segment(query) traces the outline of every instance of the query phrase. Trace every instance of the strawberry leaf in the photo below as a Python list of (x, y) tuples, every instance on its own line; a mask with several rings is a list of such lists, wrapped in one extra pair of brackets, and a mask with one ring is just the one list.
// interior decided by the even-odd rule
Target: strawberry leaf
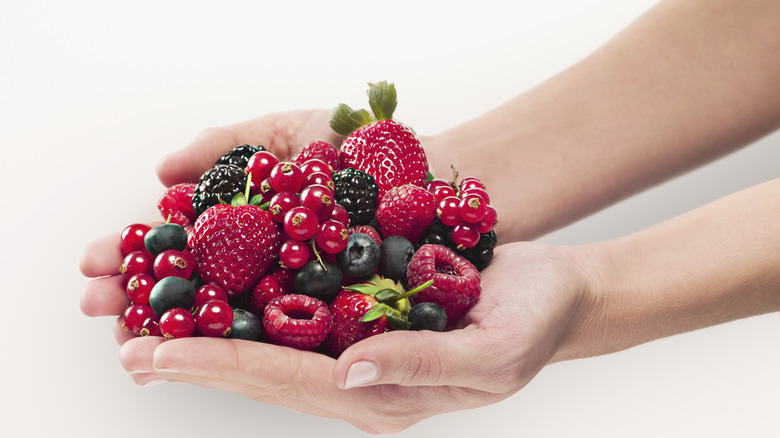
[(391, 309), (388, 305), (381, 303), (377, 303), (365, 314), (361, 320), (364, 323), (373, 321), (382, 317), (386, 315)]
[(387, 314), (386, 316), (392, 327), (396, 330), (408, 330), (411, 328), (412, 324), (408, 321), (400, 317), (391, 314)]
[(381, 289), (376, 286), (369, 284), (357, 284), (343, 287), (344, 289), (369, 295), (373, 296), (377, 292)]
[(397, 94), (394, 85), (382, 80), (376, 84), (369, 83), (368, 96), (369, 100), (369, 104), (375, 116), (376, 120), (391, 120), (397, 105)]

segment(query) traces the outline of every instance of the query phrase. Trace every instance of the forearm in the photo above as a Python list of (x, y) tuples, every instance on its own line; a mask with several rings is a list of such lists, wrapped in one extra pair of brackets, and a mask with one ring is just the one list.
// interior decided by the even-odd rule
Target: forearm
[(610, 241), (570, 249), (575, 260), (589, 273), (593, 286), (573, 330), (558, 358), (572, 358), (606, 354), (656, 339), (741, 318), (780, 310), (780, 202), (780, 178), (737, 193), (638, 233)]
[(775, 129), (780, 123), (780, 43), (780, 1), (677, 0), (660, 3), (595, 53), (560, 74), (478, 118), (426, 140), (436, 176), (448, 176), (450, 163), (462, 174), (479, 176), (489, 187), (493, 203), (502, 214), (500, 236), (503, 242), (534, 238), (561, 227), (635, 193), (730, 152)]

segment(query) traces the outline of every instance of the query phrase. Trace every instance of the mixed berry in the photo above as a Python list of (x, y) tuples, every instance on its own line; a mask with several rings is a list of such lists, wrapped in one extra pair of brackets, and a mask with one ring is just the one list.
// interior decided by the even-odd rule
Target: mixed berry
[(287, 162), (261, 146), (239, 145), (221, 157), (193, 184), (179, 184), (165, 190), (157, 204), (165, 223), (155, 227), (134, 223), (123, 230), (119, 244), (124, 258), (119, 268), (130, 303), (122, 317), (124, 329), (138, 336), (163, 336), (170, 339), (194, 336), (225, 337), (264, 342), (321, 352), (336, 357), (359, 340), (392, 330), (446, 330), (475, 304), (481, 292), (480, 273), (491, 261), (497, 241), (494, 229), (498, 218), (484, 185), (474, 177), (451, 182), (431, 176), (423, 148), (411, 129), (391, 119), (397, 95), (391, 83), (370, 84), (369, 101), (376, 120), (365, 110), (355, 111), (343, 104), (334, 110), (331, 127), (346, 138), (340, 148), (323, 141), (308, 142)]

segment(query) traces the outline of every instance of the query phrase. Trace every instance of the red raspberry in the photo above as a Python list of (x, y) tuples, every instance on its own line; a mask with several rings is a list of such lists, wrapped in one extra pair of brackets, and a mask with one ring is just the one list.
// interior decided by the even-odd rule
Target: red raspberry
[(419, 241), (425, 230), (431, 223), (436, 216), (436, 203), (434, 195), (421, 187), (411, 184), (405, 184), (388, 190), (377, 208), (376, 216), (382, 235), (386, 237), (393, 235), (403, 236), (413, 243)]
[(331, 174), (339, 170), (339, 160), (337, 148), (333, 145), (324, 141), (314, 141), (309, 143), (299, 150), (293, 158), (292, 161), (299, 165), (301, 165), (307, 161), (313, 159), (318, 159), (326, 163), (331, 167)]
[(293, 271), (289, 269), (279, 268), (271, 274), (264, 276), (252, 290), (250, 302), (257, 315), (262, 314), (266, 305), (273, 299), (285, 295), (290, 294), (294, 292), (294, 276)]
[(166, 190), (158, 201), (158, 209), (165, 221), (170, 216), (170, 222), (179, 224), (185, 227), (193, 225), (197, 218), (197, 215), (193, 207), (193, 196), (196, 188), (196, 184), (186, 183), (182, 183), (170, 187)]
[(481, 293), (481, 277), (478, 270), (467, 260), (450, 249), (440, 245), (425, 244), (414, 254), (407, 268), (407, 275), (408, 285), (410, 289), (414, 288), (432, 279), (435, 280), (431, 286), (415, 295), (411, 298), (413, 302), (432, 302), (441, 305), (447, 313), (448, 321), (454, 321), (462, 317), (476, 302)]
[(303, 350), (312, 350), (318, 347), (326, 337), (331, 328), (331, 316), (326, 304), (318, 299), (304, 295), (296, 294), (289, 294), (272, 299), (264, 309), (263, 326), (268, 339), (273, 343), (279, 345), (284, 345)]

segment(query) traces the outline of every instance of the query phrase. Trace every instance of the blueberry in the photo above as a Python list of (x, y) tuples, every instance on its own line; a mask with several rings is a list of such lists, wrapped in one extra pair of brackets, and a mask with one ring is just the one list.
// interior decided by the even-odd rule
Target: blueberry
[(233, 322), (231, 326), (231, 332), (229, 336), (231, 338), (241, 339), (253, 341), (260, 341), (262, 334), (262, 320), (254, 314), (243, 309), (237, 308), (233, 308)]
[(446, 312), (443, 307), (435, 303), (425, 302), (421, 302), (412, 307), (408, 315), (408, 320), (412, 325), (410, 330), (422, 330), (441, 331), (445, 328), (447, 321), (447, 317)]
[(407, 276), (407, 267), (415, 251), (414, 246), (409, 240), (401, 236), (389, 236), (383, 240), (380, 246), (379, 264), (378, 267), (379, 271), (384, 277), (393, 279), (394, 281), (405, 280)]
[(338, 266), (334, 264), (326, 262), (321, 263), (317, 260), (307, 262), (295, 275), (294, 280), (294, 287), (299, 293), (313, 297), (326, 302), (331, 301), (342, 288), (342, 273)]
[(144, 245), (151, 254), (156, 256), (161, 252), (167, 249), (185, 250), (187, 243), (187, 233), (181, 225), (173, 223), (167, 223), (153, 228), (146, 233), (144, 240)]
[(193, 285), (189, 280), (182, 278), (173, 276), (169, 276), (158, 281), (151, 290), (149, 299), (149, 303), (157, 316), (160, 316), (168, 310), (177, 307), (188, 309), (193, 305), (196, 291)]
[(364, 233), (354, 233), (349, 235), (347, 244), (344, 250), (336, 254), (336, 261), (339, 267), (345, 275), (357, 279), (361, 279), (371, 276), (377, 268), (379, 261), (379, 257), (380, 251), (379, 246), (373, 238)]

